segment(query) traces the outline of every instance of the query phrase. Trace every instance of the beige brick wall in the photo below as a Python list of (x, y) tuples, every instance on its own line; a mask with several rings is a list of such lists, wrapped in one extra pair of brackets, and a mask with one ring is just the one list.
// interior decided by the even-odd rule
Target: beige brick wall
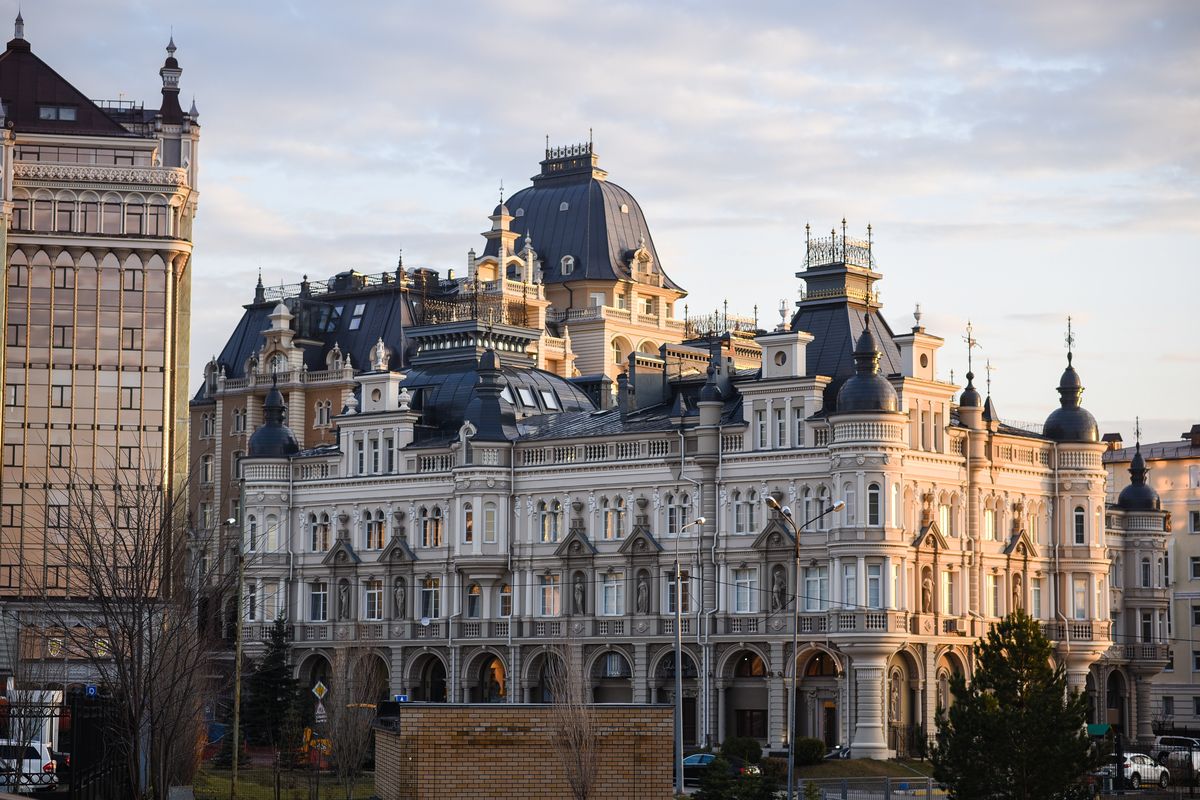
[[(461, 798), (480, 800), (508, 798), (559, 800), (572, 797), (553, 734), (551, 706), (532, 704), (402, 704), (399, 733), (376, 731), (376, 792), (380, 800), (423, 800)], [(597, 780), (591, 798), (649, 799), (672, 798), (673, 707), (667, 705), (594, 705), (599, 736)]]

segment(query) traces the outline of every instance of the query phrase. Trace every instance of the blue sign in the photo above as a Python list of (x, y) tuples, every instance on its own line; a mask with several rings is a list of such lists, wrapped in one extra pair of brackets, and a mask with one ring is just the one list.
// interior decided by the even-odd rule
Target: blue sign
[(95, 698), (98, 694), (98, 687), (95, 685), (88, 685), (86, 688), (86, 696), (90, 698)]
[(405, 703), (409, 701), (408, 694), (398, 694), (394, 696), (395, 701), (398, 702)]

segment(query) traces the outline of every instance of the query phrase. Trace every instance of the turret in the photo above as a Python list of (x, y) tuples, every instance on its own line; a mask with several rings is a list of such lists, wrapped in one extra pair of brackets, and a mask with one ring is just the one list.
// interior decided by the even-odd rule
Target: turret
[(182, 71), (175, 56), (176, 47), (172, 36), (165, 50), (168, 55), (159, 71), (162, 81), (162, 101), (160, 109), (160, 115), (163, 123), (169, 125), (181, 125), (184, 121), (184, 114), (179, 102), (179, 83)]

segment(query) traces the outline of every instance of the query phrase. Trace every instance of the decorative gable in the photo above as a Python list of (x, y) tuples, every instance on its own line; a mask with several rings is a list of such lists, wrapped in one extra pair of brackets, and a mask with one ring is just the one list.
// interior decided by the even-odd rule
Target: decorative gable
[(795, 544), (795, 536), (788, 526), (774, 514), (768, 521), (766, 525), (753, 542), (752, 546), (755, 550), (768, 552), (778, 550), (793, 551)]
[(663, 551), (663, 547), (654, 537), (646, 526), (638, 524), (634, 526), (629, 536), (617, 551), (622, 555), (637, 556), (645, 556), (654, 555)]
[(912, 544), (914, 548), (919, 550), (925, 547), (936, 550), (949, 550), (948, 542), (942, 534), (937, 522), (930, 522), (922, 527), (921, 531), (914, 540)]
[(388, 544), (380, 554), (377, 560), (380, 563), (395, 563), (414, 562), (418, 559), (409, 546), (405, 537), (393, 535)]
[(361, 559), (354, 550), (347, 538), (338, 538), (331, 549), (322, 560), (322, 565), (336, 567), (353, 567), (361, 563)]
[(1030, 557), (1034, 558), (1038, 558), (1038, 551), (1036, 547), (1029, 537), (1026, 531), (1023, 529), (1014, 533), (1004, 550), (1005, 555), (1015, 555), (1020, 558)]
[(555, 550), (555, 555), (561, 558), (586, 558), (594, 556), (597, 552), (587, 537), (582, 528), (572, 527), (568, 534)]

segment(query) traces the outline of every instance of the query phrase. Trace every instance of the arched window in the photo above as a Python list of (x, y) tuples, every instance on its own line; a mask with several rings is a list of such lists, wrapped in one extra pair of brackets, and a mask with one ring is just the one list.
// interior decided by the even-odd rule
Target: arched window
[(766, 672), (765, 665), (762, 658), (756, 654), (751, 652), (744, 652), (736, 663), (734, 669), (734, 678), (759, 678), (766, 677)]
[(611, 344), (611, 352), (614, 363), (618, 365), (623, 364), (623, 356), (619, 341), (614, 339)]
[(541, 542), (555, 542), (559, 541), (561, 513), (562, 509), (560, 501), (554, 499), (548, 503), (541, 500), (538, 505), (539, 510), (541, 538)]
[(688, 522), (690, 507), (690, 496), (686, 493), (681, 493), (677, 495), (671, 494), (666, 495), (667, 507), (667, 535), (677, 535), (681, 533)]
[(801, 495), (802, 522), (813, 519), (814, 515), (814, 500), (810, 488), (805, 486), (802, 490)]
[(257, 518), (252, 515), (246, 517), (246, 550), (249, 552), (256, 552), (259, 546), (258, 525)]
[(474, 513), (472, 503), (464, 503), (463, 510), (463, 543), (469, 544), (474, 542)]
[(244, 408), (234, 408), (232, 414), (232, 434), (236, 435), (244, 433), (246, 429), (246, 412)]
[(604, 517), (604, 539), (614, 540), (623, 538), (625, 530), (624, 516), (625, 510), (625, 499), (619, 495), (612, 499), (604, 498), (602, 502)]
[(944, 502), (939, 504), (938, 515), (939, 527), (943, 536), (954, 536), (951, 521), (951, 508), (948, 503)]
[(734, 491), (734, 532), (740, 534), (754, 533), (757, 526), (758, 498), (755, 490), (749, 489), (744, 494), (739, 491)]
[(332, 405), (330, 400), (320, 400), (315, 403), (314, 424), (315, 427), (327, 427), (330, 423)]
[(817, 500), (817, 514), (822, 515), (819, 521), (819, 529), (826, 532), (829, 528), (829, 524), (830, 516), (825, 513), (830, 506), (830, 502), (827, 487), (821, 486), (818, 491)]
[(438, 547), (442, 546), (441, 513), (440, 508), (435, 507), (431, 513), (424, 505), (418, 512), (418, 524), (421, 534), (421, 546), (427, 548)]
[(996, 534), (996, 513), (993, 508), (989, 507), (984, 509), (983, 516), (983, 538), (988, 541), (995, 540)]
[(1144, 557), (1141, 561), (1141, 586), (1144, 588), (1150, 588), (1152, 584), (1152, 573), (1151, 562), (1149, 558)]
[(499, 593), (499, 616), (507, 618), (511, 616), (512, 612), (512, 593), (511, 586), (506, 583), (501, 585)]
[(867, 522), (868, 526), (880, 526), (882, 523), (881, 490), (879, 484), (875, 483), (870, 483), (867, 489)]
[(565, 276), (573, 273), (575, 265), (575, 260), (573, 256), (569, 255), (565, 255), (561, 258), (560, 267), (561, 274)]
[(1081, 506), (1077, 506), (1074, 511), (1074, 523), (1073, 527), (1074, 533), (1074, 544), (1079, 545), (1086, 544), (1086, 514), (1085, 509)]
[(476, 583), (471, 583), (467, 590), (466, 607), (466, 617), (473, 619), (478, 619), (481, 615), (481, 589), (480, 585)]
[(329, 548), (329, 535), (330, 527), (328, 514), (322, 513), (319, 517), (315, 514), (309, 514), (308, 518), (310, 531), (310, 550), (313, 552), (326, 552)]
[(369, 510), (364, 513), (365, 539), (365, 550), (381, 550), (384, 546), (384, 533), (385, 529), (384, 514), (382, 510), (377, 509), (374, 514)]

